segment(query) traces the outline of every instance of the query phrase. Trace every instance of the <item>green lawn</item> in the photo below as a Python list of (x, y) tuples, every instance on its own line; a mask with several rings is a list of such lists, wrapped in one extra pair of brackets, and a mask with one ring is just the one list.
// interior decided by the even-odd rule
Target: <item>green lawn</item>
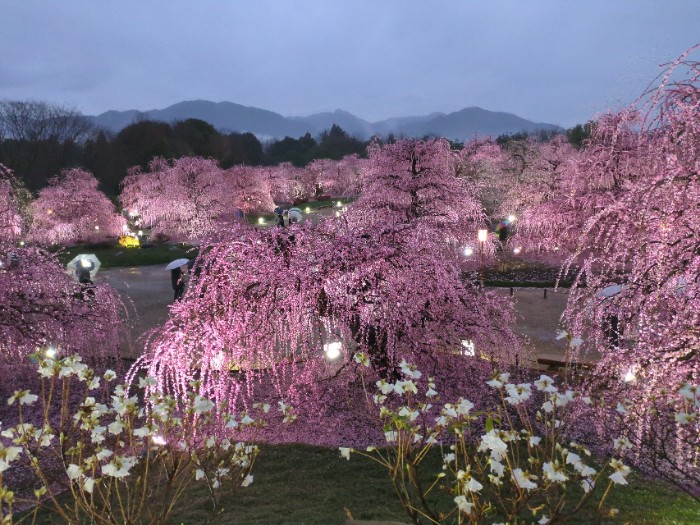
[(146, 248), (123, 248), (115, 244), (109, 246), (84, 244), (60, 249), (57, 253), (60, 261), (65, 264), (78, 254), (83, 253), (94, 253), (100, 261), (102, 268), (161, 264), (165, 264), (177, 258), (193, 258), (197, 251), (190, 246), (182, 243), (172, 244), (161, 244)]
[[(341, 458), (336, 449), (298, 445), (263, 446), (254, 470), (255, 481), (250, 487), (240, 490), (227, 509), (214, 523), (238, 525), (342, 525), (347, 520), (346, 508), (355, 519), (410, 522), (401, 509), (387, 475), (382, 468), (370, 460), (353, 455), (350, 461)], [(614, 489), (607, 502), (609, 507), (619, 508), (620, 512), (616, 518), (606, 519), (602, 523), (616, 525), (696, 525), (700, 523), (700, 506), (682, 493), (667, 485), (630, 476), (631, 485)], [(194, 491), (187, 496), (194, 506), (177, 517), (173, 524), (204, 524), (208, 515), (206, 504), (202, 491)], [(580, 525), (595, 523), (593, 514), (582, 513), (569, 523)], [(53, 522), (46, 516), (37, 523), (47, 524)]]

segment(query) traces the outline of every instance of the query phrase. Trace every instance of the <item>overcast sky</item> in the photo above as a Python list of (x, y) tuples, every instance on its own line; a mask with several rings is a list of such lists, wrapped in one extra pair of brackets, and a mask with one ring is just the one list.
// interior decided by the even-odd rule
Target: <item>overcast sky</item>
[(344, 109), (371, 121), (391, 117), (455, 111), (470, 106), (513, 113), (535, 121), (571, 126), (609, 108), (623, 106), (632, 101), (660, 71), (659, 64), (670, 61), (700, 40), (700, 0), (482, 0), (187, 0), (36, 0), (0, 0), (0, 99), (36, 99), (71, 105), (89, 115), (112, 109), (158, 109), (183, 100), (203, 99), (232, 102), (272, 110), (287, 116)]

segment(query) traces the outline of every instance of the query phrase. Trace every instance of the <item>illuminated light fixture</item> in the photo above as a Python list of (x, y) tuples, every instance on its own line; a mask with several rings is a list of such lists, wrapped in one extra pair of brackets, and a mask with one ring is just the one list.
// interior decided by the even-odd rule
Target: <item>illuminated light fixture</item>
[(305, 213), (309, 214), (311, 212), (311, 208), (307, 206), (305, 209)]
[(212, 367), (216, 369), (220, 369), (223, 367), (224, 361), (224, 355), (222, 351), (219, 351), (216, 356), (211, 359), (211, 363)]
[(335, 217), (340, 217), (341, 214), (340, 211), (336, 211), (335, 213)]
[(470, 246), (468, 246), (464, 248), (464, 255), (467, 257), (472, 256), (474, 252), (472, 247)]
[(88, 268), (92, 266), (92, 264), (90, 260), (85, 258), (81, 258), (83, 259), (80, 259), (80, 265), (84, 268)]
[(461, 353), (463, 355), (470, 356), (474, 356), (475, 354), (475, 345), (473, 341), (469, 340), (462, 340), (461, 343), (462, 348)]
[(152, 436), (151, 441), (152, 443), (158, 446), (162, 446), (166, 444), (166, 440), (160, 435), (156, 435)]
[(20, 247), (21, 246), (25, 246), (25, 240), (24, 242), (23, 240), (19, 242)]
[(488, 230), (484, 229), (479, 229), (477, 237), (479, 242), (486, 242), (488, 238)]
[(135, 208), (134, 210), (130, 210), (128, 213), (129, 216), (132, 217), (132, 218), (137, 216), (138, 214), (138, 212)]
[(341, 201), (337, 201), (336, 203), (336, 207), (342, 207), (342, 203)]
[(518, 255), (522, 252), (522, 248), (519, 246), (513, 249), (513, 253), (516, 255)]
[(56, 357), (57, 353), (56, 347), (50, 346), (46, 349), (45, 354), (47, 358), (53, 359)]
[(508, 216), (507, 219), (509, 222), (513, 222), (517, 219), (516, 216), (511, 214), (511, 215)]
[(143, 236), (143, 232), (142, 230), (138, 230), (137, 234), (139, 237)]
[(633, 366), (627, 370), (623, 376), (623, 381), (626, 383), (631, 383), (635, 381), (636, 379), (636, 368), (637, 367)]
[(327, 343), (323, 345), (323, 349), (327, 359), (330, 360), (334, 360), (341, 356), (342, 343), (339, 341), (334, 341), (336, 342)]
[(101, 230), (100, 229), (99, 225), (95, 225), (94, 229), (97, 231)]
[(54, 212), (53, 211), (52, 209), (48, 209), (47, 212), (48, 215), (50, 215)]
[(124, 232), (128, 232), (129, 230), (129, 229), (128, 225), (124, 224), (122, 228), (122, 229)]
[(265, 219), (263, 217), (259, 217), (258, 220), (258, 224), (265, 224)]

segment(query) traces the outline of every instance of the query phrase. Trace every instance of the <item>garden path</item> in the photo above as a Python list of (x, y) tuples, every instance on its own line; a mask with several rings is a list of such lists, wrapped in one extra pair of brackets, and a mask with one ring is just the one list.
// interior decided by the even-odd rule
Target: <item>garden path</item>
[[(170, 273), (164, 269), (165, 265), (147, 266), (101, 269), (96, 276), (96, 282), (108, 283), (120, 291), (124, 299), (134, 307), (136, 313), (131, 322), (131, 337), (134, 344), (133, 349), (125, 348), (124, 357), (134, 358), (141, 354), (139, 339), (147, 331), (160, 325), (167, 319), (169, 307), (174, 299), (170, 281)], [(542, 356), (563, 359), (566, 347), (565, 340), (555, 340), (559, 319), (565, 307), (569, 291), (565, 289), (556, 290), (547, 289), (547, 297), (544, 299), (544, 288), (513, 288), (517, 315), (518, 331), (529, 339), (529, 347), (535, 356)], [(508, 288), (493, 288), (498, 293), (506, 296), (510, 293)]]

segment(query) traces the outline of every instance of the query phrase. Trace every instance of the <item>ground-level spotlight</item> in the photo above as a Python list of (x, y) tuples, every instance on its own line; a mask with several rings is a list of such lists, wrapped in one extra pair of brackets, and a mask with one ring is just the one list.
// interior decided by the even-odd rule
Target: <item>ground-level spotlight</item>
[(326, 357), (329, 360), (334, 360), (341, 356), (342, 344), (339, 340), (334, 342), (327, 343), (323, 345), (323, 349)]
[(219, 351), (216, 356), (214, 356), (210, 361), (213, 369), (222, 369), (224, 364), (225, 357), (223, 352)]
[(516, 216), (511, 214), (512, 215), (508, 215), (507, 220), (512, 223), (513, 222), (518, 218)]
[(259, 217), (258, 220), (258, 224), (262, 225), (265, 224), (265, 219), (263, 217)]
[(143, 232), (142, 230), (138, 230), (137, 234), (139, 237), (143, 236)]
[(466, 246), (468, 247), (465, 247), (463, 252), (466, 257), (470, 257), (474, 252), (473, 248), (470, 246)]
[(515, 255), (519, 255), (522, 251), (522, 248), (520, 246), (513, 248), (513, 252)]
[(342, 202), (341, 201), (337, 201), (336, 203), (336, 207), (340, 207), (339, 208), (343, 206)]
[(473, 341), (471, 340), (462, 340), (461, 343), (461, 355), (470, 356), (474, 356), (475, 354), (475, 345)]
[(632, 366), (624, 373), (623, 377), (623, 381), (626, 383), (631, 383), (635, 381), (636, 381), (636, 367)]
[(54, 359), (57, 355), (58, 353), (56, 348), (52, 346), (50, 346), (46, 349), (45, 354), (46, 358)]
[(311, 209), (308, 205), (305, 209), (305, 213), (308, 214), (311, 212)]

